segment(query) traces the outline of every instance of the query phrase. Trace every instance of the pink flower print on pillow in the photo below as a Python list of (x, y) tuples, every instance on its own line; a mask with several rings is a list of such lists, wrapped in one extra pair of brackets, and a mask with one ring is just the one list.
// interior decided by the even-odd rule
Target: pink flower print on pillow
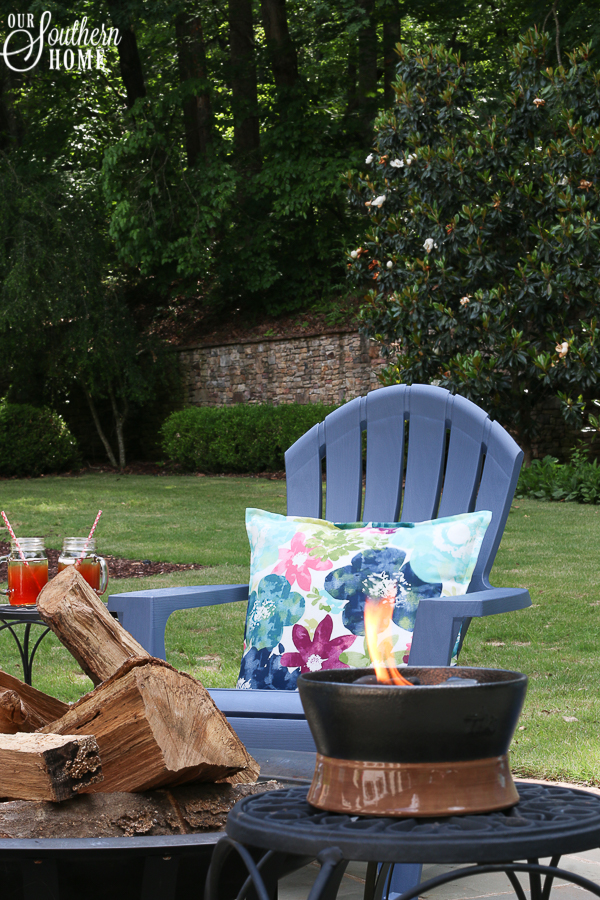
[(356, 637), (352, 634), (343, 635), (330, 640), (334, 622), (329, 614), (317, 625), (312, 641), (308, 631), (304, 626), (297, 624), (292, 627), (292, 638), (298, 652), (286, 652), (281, 655), (281, 664), (287, 667), (301, 667), (302, 672), (350, 667), (339, 659), (340, 654), (354, 643)]
[(310, 552), (305, 543), (305, 535), (299, 531), (292, 539), (290, 549), (279, 549), (279, 560), (272, 572), (278, 575), (284, 575), (292, 586), (295, 580), (302, 591), (310, 591), (312, 582), (311, 570), (327, 570), (332, 568), (333, 564), (330, 560), (324, 560), (311, 556)]

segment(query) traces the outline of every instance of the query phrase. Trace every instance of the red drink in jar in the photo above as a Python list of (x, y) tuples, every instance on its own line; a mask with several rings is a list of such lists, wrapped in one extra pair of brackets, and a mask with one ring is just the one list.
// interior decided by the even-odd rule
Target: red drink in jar
[(27, 564), (21, 559), (8, 561), (8, 587), (9, 601), (11, 605), (34, 605), (38, 595), (48, 580), (48, 560), (33, 560)]
[(108, 568), (105, 560), (101, 557), (97, 556), (95, 551), (96, 547), (94, 538), (64, 538), (63, 547), (58, 562), (58, 573), (71, 565), (75, 565), (78, 571), (97, 594), (101, 595), (106, 591), (108, 580)]
[(12, 539), (11, 544), (11, 550), (8, 556), (0, 558), (0, 562), (7, 562), (7, 570), (8, 590), (0, 592), (8, 595), (9, 603), (16, 606), (34, 605), (38, 595), (48, 581), (48, 562), (42, 538), (19, 538), (17, 543)]
[(80, 562), (72, 561), (71, 562), (59, 561), (58, 568), (59, 573), (70, 565), (75, 565), (77, 569), (90, 586), (99, 593), (100, 585), (101, 569), (99, 559), (84, 559)]

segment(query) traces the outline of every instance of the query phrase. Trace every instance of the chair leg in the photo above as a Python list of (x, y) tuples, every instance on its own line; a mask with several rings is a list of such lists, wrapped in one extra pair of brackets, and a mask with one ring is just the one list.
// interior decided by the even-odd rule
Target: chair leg
[(422, 864), (396, 864), (391, 866), (390, 870), (386, 877), (383, 892), (383, 896), (384, 900), (397, 900), (402, 894), (420, 883), (422, 874)]

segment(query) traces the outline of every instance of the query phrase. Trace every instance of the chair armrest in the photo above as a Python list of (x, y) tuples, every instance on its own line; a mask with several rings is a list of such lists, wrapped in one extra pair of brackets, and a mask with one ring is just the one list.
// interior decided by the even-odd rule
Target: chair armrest
[(153, 656), (165, 659), (164, 633), (167, 621), (170, 615), (177, 610), (215, 605), (226, 603), (247, 601), (249, 589), (247, 584), (239, 585), (212, 585), (137, 591), (110, 595), (107, 605), (109, 611), (116, 612), (122, 626)]
[(210, 688), (209, 693), (220, 710), (228, 717), (283, 719), (287, 721), (292, 719), (305, 720), (305, 715), (298, 691), (283, 690), (247, 690), (215, 688)]
[(420, 600), (417, 611), (409, 660), (410, 665), (446, 666), (450, 664), (451, 657), (462, 622), (467, 619), (523, 609), (532, 605), (528, 590), (513, 588), (491, 588), (456, 597), (443, 597)]

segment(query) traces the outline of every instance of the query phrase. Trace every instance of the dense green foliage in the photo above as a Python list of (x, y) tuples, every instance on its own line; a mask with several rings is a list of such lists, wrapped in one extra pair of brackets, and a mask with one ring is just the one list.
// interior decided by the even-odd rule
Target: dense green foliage
[[(87, 399), (88, 417), (92, 428), (95, 420), (112, 465), (125, 465), (124, 425), (132, 411), (155, 396), (156, 388), (167, 376), (153, 342), (140, 330), (129, 301), (125, 273), (109, 269), (114, 260), (106, 230), (96, 176), (87, 172), (82, 183), (74, 183), (71, 171), (53, 170), (28, 162), (23, 151), (5, 155), (0, 151), (0, 350), (4, 361), (3, 386), (10, 400), (57, 406), (75, 390)], [(108, 413), (103, 424), (97, 419), (96, 408), (106, 400)], [(116, 440), (112, 446), (105, 435), (113, 425)]]
[(533, 460), (531, 466), (521, 471), (516, 493), (516, 497), (529, 497), (540, 500), (563, 501), (573, 501), (596, 504), (600, 503), (600, 470), (597, 459), (590, 460), (588, 452), (578, 449), (573, 454), (569, 463), (562, 464), (556, 458), (548, 456), (541, 460)]
[(35, 476), (50, 472), (60, 472), (78, 463), (79, 456), (76, 442), (63, 419), (49, 408), (38, 408), (25, 404), (0, 403), (0, 475), (4, 477), (14, 477)]
[(173, 413), (162, 426), (163, 449), (167, 457), (187, 469), (211, 473), (222, 472), (254, 473), (265, 471), (279, 471), (284, 469), (284, 453), (294, 442), (335, 408), (321, 404), (285, 404), (277, 406), (240, 404), (229, 407), (192, 407)]
[(401, 53), (395, 107), (377, 119), (375, 148), (368, 158), (364, 175), (349, 178), (354, 203), (369, 210), (370, 227), (362, 246), (348, 255), (354, 282), (369, 288), (362, 314), (365, 331), (385, 343), (392, 359), (385, 376), (388, 382), (432, 382), (456, 390), (482, 405), (506, 426), (516, 429), (527, 453), (536, 425), (532, 413), (548, 395), (561, 398), (565, 412), (574, 418), (583, 397), (595, 397), (600, 360), (597, 311), (600, 300), (600, 193), (597, 176), (600, 159), (600, 73), (593, 71), (585, 48), (570, 56), (566, 68), (547, 67), (547, 39), (531, 31), (515, 50), (510, 92), (496, 115), (489, 116), (484, 101), (475, 99), (469, 69), (441, 46), (423, 54)]
[(500, 6), (483, 7), (467, 0), (451, 5), (435, 0), (286, 0), (234, 0), (220, 5), (202, 0), (80, 0), (76, 9), (65, 0), (29, 0), (16, 12), (8, 0), (0, 0), (1, 49), (19, 15), (26, 27), (9, 47), (26, 49), (26, 32), (37, 39), (42, 12), (67, 36), (77, 22), (119, 29), (120, 44), (104, 46), (104, 63), (67, 68), (63, 39), (59, 43), (60, 66), (51, 68), (47, 34), (39, 60), (28, 69), (25, 59), (0, 56), (0, 348), (5, 361), (0, 396), (64, 408), (75, 394), (84, 398), (110, 462), (124, 464), (128, 434), (145, 405), (154, 401), (166, 382), (154, 335), (175, 333), (182, 309), (200, 317), (273, 315), (319, 303), (323, 309), (345, 291), (343, 247), (355, 245), (368, 223), (364, 206), (349, 206), (340, 172), (357, 170), (371, 145), (375, 115), (392, 104), (396, 43), (402, 34), (415, 51), (434, 40), (462, 53), (472, 66), (474, 92), (494, 108), (509, 80), (509, 48), (526, 27), (535, 24), (551, 32), (546, 51), (551, 65), (561, 58), (561, 44), (592, 39), (600, 26), (591, 0), (561, 0), (561, 11), (541, 0), (508, 0)]

